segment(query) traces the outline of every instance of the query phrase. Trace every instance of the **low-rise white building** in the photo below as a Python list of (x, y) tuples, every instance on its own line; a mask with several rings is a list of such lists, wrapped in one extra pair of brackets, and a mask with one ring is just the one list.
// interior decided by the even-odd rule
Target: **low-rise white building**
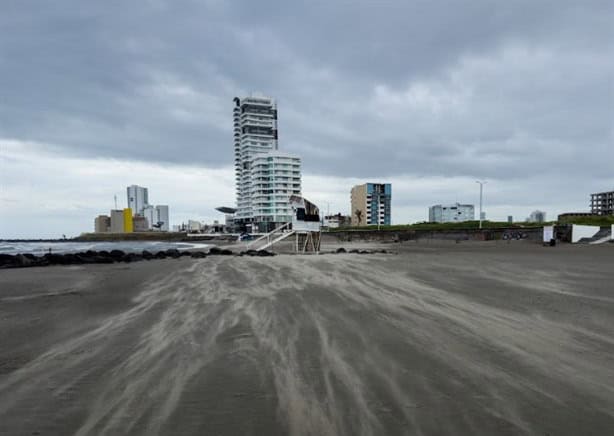
[(202, 223), (198, 221), (194, 220), (188, 220), (188, 231), (191, 232), (200, 232), (203, 227)]
[(434, 205), (429, 208), (429, 222), (447, 223), (452, 222), (458, 222), (471, 221), (475, 219), (475, 210), (474, 205), (455, 203), (448, 205)]
[(335, 215), (330, 215), (324, 216), (323, 223), (324, 227), (332, 228), (336, 228), (343, 227), (351, 225), (351, 217), (339, 213)]

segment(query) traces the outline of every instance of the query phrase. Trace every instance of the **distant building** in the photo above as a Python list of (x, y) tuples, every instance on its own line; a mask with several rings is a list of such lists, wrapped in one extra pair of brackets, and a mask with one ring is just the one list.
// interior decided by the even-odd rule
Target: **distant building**
[(225, 214), (225, 221), (224, 228), (226, 232), (235, 232), (235, 218), (236, 208), (222, 206), (216, 208), (217, 211)]
[(145, 232), (149, 230), (150, 230), (148, 219), (143, 216), (142, 216), (137, 215), (132, 218), (134, 232)]
[(147, 219), (148, 223), (148, 230), (159, 231), (169, 231), (169, 207), (166, 205), (157, 205), (159, 206), (148, 205), (143, 212), (143, 216)]
[(158, 205), (154, 208), (156, 209), (157, 221), (156, 225), (154, 225), (154, 229), (157, 229), (161, 231), (168, 232), (170, 228), (169, 217), (169, 205)]
[(546, 221), (546, 212), (538, 210), (536, 210), (532, 212), (528, 218), (528, 222), (535, 223), (541, 223)]
[(513, 215), (512, 217), (511, 215), (507, 217), (507, 221), (509, 224), (513, 223)]
[(234, 231), (235, 222), (234, 219), (234, 214), (225, 214), (225, 219), (224, 224), (227, 231)]
[(591, 194), (591, 199), (590, 203), (591, 207), (591, 213), (598, 215), (614, 215), (614, 191), (610, 191), (608, 192), (604, 192)]
[(193, 232), (200, 232), (202, 227), (202, 226), (201, 222), (194, 220), (188, 220), (188, 231)]
[(110, 233), (124, 233), (124, 210), (110, 210)]
[(123, 232), (126, 233), (131, 233), (134, 231), (133, 222), (133, 213), (131, 208), (124, 208), (123, 211)]
[(429, 208), (429, 222), (445, 223), (456, 222), (462, 222), (475, 220), (475, 205), (455, 203), (448, 205), (434, 205)]
[(351, 224), (355, 226), (362, 226), (379, 224), (384, 225), (391, 225), (391, 184), (387, 183), (367, 183), (354, 186), (351, 191)]
[(111, 224), (111, 220), (110, 216), (106, 215), (99, 215), (99, 216), (95, 218), (95, 233), (106, 233), (110, 231)]
[(132, 185), (127, 187), (127, 204), (129, 209), (130, 207), (134, 215), (143, 216), (144, 210), (148, 205), (148, 189), (137, 185)]
[(143, 215), (147, 220), (148, 226), (148, 230), (154, 230), (154, 225), (157, 224), (158, 219), (156, 207), (152, 205), (149, 205), (143, 209)]
[(346, 227), (351, 225), (351, 217), (346, 215), (342, 215), (341, 213), (337, 213), (339, 214), (325, 216), (323, 224), (325, 227), (332, 228)]

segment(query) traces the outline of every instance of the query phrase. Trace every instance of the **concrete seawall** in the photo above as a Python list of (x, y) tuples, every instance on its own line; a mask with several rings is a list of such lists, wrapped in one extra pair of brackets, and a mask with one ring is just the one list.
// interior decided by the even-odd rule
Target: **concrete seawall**
[(542, 241), (543, 228), (539, 227), (522, 229), (515, 228), (485, 229), (481, 230), (477, 229), (431, 230), (351, 230), (328, 232), (323, 234), (324, 240), (349, 241), (403, 242), (404, 241), (429, 239), (438, 240), (477, 241), (502, 240), (505, 236), (538, 242)]

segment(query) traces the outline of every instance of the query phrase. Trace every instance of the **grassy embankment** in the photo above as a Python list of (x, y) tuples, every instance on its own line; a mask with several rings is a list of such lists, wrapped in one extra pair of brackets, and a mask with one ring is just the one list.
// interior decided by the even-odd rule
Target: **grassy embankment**
[[(597, 217), (582, 217), (573, 219), (568, 222), (556, 222), (556, 221), (541, 223), (535, 223), (517, 222), (515, 223), (482, 221), (482, 228), (486, 230), (491, 229), (512, 228), (523, 229), (544, 227), (544, 225), (571, 224), (591, 225), (608, 226), (614, 224), (614, 216), (599, 216)], [(454, 230), (475, 230), (479, 229), (479, 220), (456, 223), (431, 223), (425, 222), (421, 223), (398, 225), (380, 225), (380, 231), (419, 230), (439, 231)], [(369, 225), (371, 226), (330, 228), (330, 232), (340, 231), (365, 230), (378, 230), (378, 225)]]

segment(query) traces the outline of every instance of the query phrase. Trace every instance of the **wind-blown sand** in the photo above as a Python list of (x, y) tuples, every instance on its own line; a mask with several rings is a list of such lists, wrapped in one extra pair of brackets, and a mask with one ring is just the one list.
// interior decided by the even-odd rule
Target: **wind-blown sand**
[(606, 435), (614, 430), (614, 246), (546, 248), (528, 244), (388, 245), (399, 254), (248, 257), (165, 260), (125, 264), (0, 270), (0, 434), (23, 435), (156, 435), (280, 435), (439, 435), (443, 434), (490, 435)]

